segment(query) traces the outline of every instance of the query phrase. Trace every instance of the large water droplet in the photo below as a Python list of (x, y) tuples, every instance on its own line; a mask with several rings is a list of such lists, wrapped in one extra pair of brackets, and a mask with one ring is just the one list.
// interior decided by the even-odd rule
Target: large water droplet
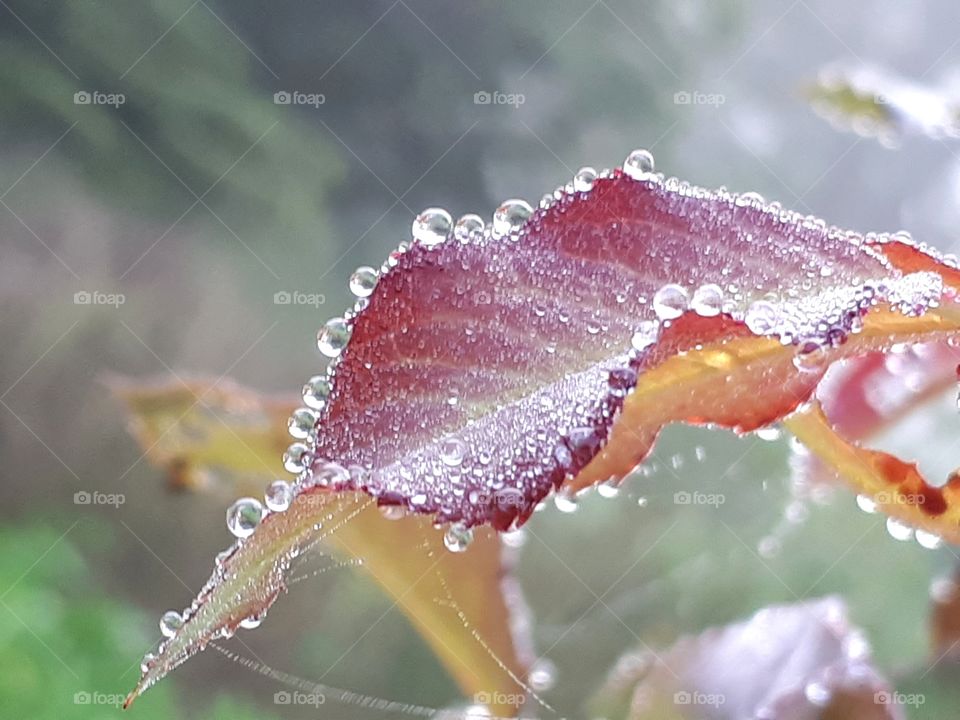
[(649, 320), (641, 322), (637, 330), (631, 338), (631, 344), (634, 349), (641, 353), (657, 341), (659, 334), (659, 323), (655, 321)]
[(921, 546), (927, 549), (937, 549), (943, 545), (943, 539), (938, 535), (919, 529), (915, 530), (915, 539)]
[(357, 298), (366, 298), (370, 296), (376, 287), (379, 278), (379, 274), (377, 270), (368, 266), (361, 266), (356, 269), (350, 278), (349, 283), (350, 290)]
[(351, 332), (347, 322), (342, 318), (332, 318), (325, 325), (318, 334), (317, 344), (320, 351), (323, 355), (332, 358), (336, 358), (348, 344)]
[(454, 230), (454, 236), (460, 243), (465, 244), (469, 242), (472, 238), (478, 236), (483, 233), (485, 226), (485, 222), (479, 215), (473, 214), (465, 214), (457, 220)]
[(828, 357), (828, 351), (823, 345), (817, 342), (808, 342), (800, 344), (794, 356), (793, 361), (794, 366), (802, 372), (809, 373), (816, 373), (823, 369), (826, 365)]
[(317, 463), (304, 483), (308, 486), (318, 486), (336, 488), (340, 487), (346, 484), (350, 481), (350, 474), (348, 470), (340, 464), (328, 461)]
[(631, 152), (623, 163), (623, 170), (626, 175), (637, 180), (642, 179), (647, 175), (654, 172), (655, 166), (653, 155), (648, 151), (644, 149), (638, 149)]
[(444, 543), (447, 549), (453, 552), (459, 553), (467, 550), (473, 538), (473, 530), (459, 523), (453, 523), (447, 530), (444, 535)]
[(288, 430), (290, 435), (297, 439), (304, 439), (310, 436), (313, 431), (319, 415), (313, 410), (308, 408), (297, 408), (288, 420)]
[(159, 627), (161, 632), (164, 637), (173, 637), (179, 629), (183, 626), (183, 619), (180, 613), (174, 610), (169, 610), (162, 615), (159, 622)]
[(573, 182), (575, 192), (587, 192), (592, 189), (597, 178), (597, 173), (595, 169), (591, 167), (583, 167), (574, 175)]
[(689, 306), (699, 315), (709, 317), (718, 315), (721, 311), (723, 303), (723, 291), (721, 287), (715, 284), (708, 284), (699, 287), (694, 293)]
[(498, 207), (493, 216), (492, 233), (497, 238), (503, 237), (520, 228), (532, 214), (533, 208), (523, 199), (511, 199), (506, 201)]
[(571, 513), (576, 511), (578, 506), (575, 498), (567, 493), (559, 492), (554, 495), (554, 504), (558, 510), (564, 513)]
[(245, 629), (254, 629), (260, 626), (262, 622), (262, 617), (258, 615), (254, 615), (246, 618), (240, 621), (239, 627)]
[(899, 541), (904, 541), (908, 540), (912, 537), (914, 532), (913, 528), (894, 518), (888, 516), (886, 523), (886, 527), (889, 535), (893, 538)]
[(448, 438), (441, 443), (440, 454), (441, 459), (446, 466), (454, 467), (461, 465), (467, 453), (467, 447), (464, 442), (456, 438)]
[(229, 530), (236, 538), (246, 538), (252, 534), (262, 519), (263, 513), (263, 508), (260, 502), (254, 498), (247, 497), (239, 499), (230, 506), (226, 513), (226, 522)]
[(770, 302), (763, 300), (759, 300), (752, 303), (747, 310), (744, 319), (746, 325), (755, 335), (765, 335), (772, 334), (776, 331), (779, 320), (779, 313), (776, 307)]
[(427, 208), (416, 217), (412, 226), (413, 238), (426, 246), (434, 246), (444, 241), (452, 229), (452, 219), (449, 213), (441, 208)]
[(528, 677), (528, 683), (535, 692), (544, 692), (548, 691), (555, 685), (557, 672), (555, 664), (550, 660), (546, 658), (541, 658), (534, 663), (529, 672)]
[(330, 392), (330, 386), (326, 376), (318, 375), (310, 378), (306, 384), (302, 387), (302, 397), (304, 402), (308, 407), (319, 410), (324, 407)]
[(685, 288), (676, 284), (667, 284), (660, 288), (655, 294), (652, 302), (653, 308), (658, 317), (664, 320), (674, 319), (682, 315), (688, 306), (688, 294)]
[(298, 474), (304, 470), (309, 464), (311, 460), (310, 448), (302, 443), (293, 443), (287, 449), (282, 458), (283, 464), (287, 471), (294, 474)]
[(293, 498), (294, 492), (291, 484), (283, 480), (278, 480), (269, 484), (264, 492), (265, 503), (268, 509), (275, 512), (283, 512), (288, 508)]
[(856, 498), (857, 506), (864, 512), (870, 514), (877, 512), (877, 504), (871, 497), (864, 495), (858, 495)]

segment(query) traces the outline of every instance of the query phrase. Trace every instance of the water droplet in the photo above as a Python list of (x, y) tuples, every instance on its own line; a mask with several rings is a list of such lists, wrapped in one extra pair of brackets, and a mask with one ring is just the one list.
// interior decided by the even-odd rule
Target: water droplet
[(275, 512), (283, 512), (289, 507), (294, 495), (293, 488), (291, 484), (283, 480), (278, 480), (269, 484), (264, 492), (265, 503), (268, 509)]
[(515, 529), (517, 530), (508, 531), (501, 534), (501, 538), (504, 544), (508, 547), (515, 548), (519, 548), (524, 546), (527, 540), (527, 535), (525, 530), (521, 529)]
[(826, 348), (822, 344), (815, 342), (807, 342), (801, 344), (798, 348), (794, 356), (793, 361), (794, 366), (802, 372), (813, 373), (818, 372), (825, 367), (828, 353)]
[(254, 629), (260, 626), (262, 622), (262, 617), (255, 615), (246, 618), (240, 621), (239, 627), (245, 629)]
[(236, 538), (246, 538), (252, 534), (262, 519), (263, 513), (263, 508), (260, 502), (254, 498), (247, 497), (239, 499), (230, 506), (226, 513), (226, 522), (229, 530)]
[(418, 215), (413, 222), (412, 229), (413, 238), (428, 247), (436, 245), (444, 241), (450, 232), (452, 225), (452, 219), (449, 213), (441, 208), (427, 208)]
[(756, 436), (762, 440), (769, 442), (777, 442), (782, 436), (782, 431), (777, 427), (773, 426), (761, 427), (755, 431)]
[(453, 467), (461, 465), (467, 453), (467, 447), (462, 441), (456, 438), (448, 438), (441, 443), (440, 452), (440, 456), (443, 463), (448, 466)]
[(824, 707), (828, 705), (831, 699), (832, 694), (829, 688), (821, 683), (815, 682), (811, 682), (805, 686), (804, 693), (808, 701), (812, 704), (819, 707)]
[(485, 226), (483, 219), (479, 215), (473, 214), (465, 214), (457, 220), (454, 230), (454, 237), (461, 243), (466, 244), (470, 239), (483, 233)]
[(659, 334), (659, 323), (655, 321), (650, 320), (641, 322), (638, 329), (631, 338), (631, 342), (632, 346), (636, 351), (641, 352), (645, 350), (657, 341)]
[(583, 167), (575, 173), (573, 180), (574, 190), (577, 192), (587, 192), (592, 189), (597, 178), (597, 173), (595, 169), (591, 167)]
[(752, 303), (747, 310), (744, 319), (746, 325), (755, 335), (764, 335), (771, 334), (776, 330), (779, 320), (779, 313), (776, 307), (770, 302), (763, 300), (759, 300)]
[(309, 464), (311, 459), (310, 449), (302, 443), (293, 443), (287, 449), (283, 456), (283, 465), (287, 471), (294, 474), (298, 474), (304, 470)]
[(721, 311), (723, 303), (723, 291), (721, 287), (715, 284), (709, 284), (699, 287), (694, 293), (690, 305), (693, 310), (699, 315), (709, 317), (718, 315)]
[(336, 358), (348, 344), (351, 332), (349, 326), (343, 318), (332, 318), (325, 325), (318, 334), (317, 344), (319, 349), (322, 354), (330, 358)]
[(544, 692), (548, 691), (555, 685), (557, 672), (555, 664), (550, 660), (546, 658), (541, 658), (534, 663), (529, 672), (528, 677), (528, 683), (535, 692)]
[(532, 207), (525, 201), (521, 199), (512, 199), (506, 201), (498, 207), (493, 216), (492, 229), (493, 235), (498, 238), (505, 236), (520, 228), (533, 212)]
[(173, 637), (179, 629), (183, 626), (183, 619), (180, 613), (174, 610), (169, 610), (162, 615), (159, 622), (159, 627), (161, 632), (164, 637)]
[(889, 535), (893, 538), (899, 541), (904, 541), (908, 540), (912, 537), (914, 532), (913, 528), (892, 517), (888, 517), (886, 523), (886, 527)]
[(865, 513), (872, 514), (877, 511), (877, 504), (871, 497), (864, 495), (857, 495), (856, 501), (859, 508)]
[(459, 523), (453, 523), (447, 530), (444, 535), (444, 543), (447, 549), (452, 552), (459, 553), (466, 551), (473, 539), (473, 530)]
[(319, 415), (313, 410), (308, 408), (299, 408), (293, 412), (288, 421), (288, 430), (290, 435), (297, 439), (304, 439), (310, 436), (313, 431)]
[(607, 499), (611, 499), (617, 497), (620, 491), (619, 483), (615, 480), (611, 480), (597, 485), (597, 491), (600, 496)]
[(674, 319), (682, 315), (688, 306), (688, 294), (685, 288), (676, 284), (667, 284), (662, 287), (655, 293), (652, 303), (654, 311), (660, 319), (665, 320)]
[(559, 492), (554, 495), (554, 504), (559, 511), (565, 513), (570, 513), (575, 512), (578, 506), (575, 498), (568, 494), (563, 492)]
[(938, 535), (919, 529), (915, 530), (915, 539), (921, 546), (927, 549), (937, 549), (943, 545), (943, 539)]
[(757, 552), (762, 558), (769, 559), (776, 557), (781, 551), (782, 547), (779, 538), (772, 536), (767, 536), (760, 540), (757, 547)]
[(405, 516), (406, 512), (405, 508), (400, 505), (385, 505), (379, 505), (379, 511), (384, 518), (388, 520), (397, 520), (401, 519)]
[(156, 659), (156, 655), (152, 653), (146, 653), (143, 657), (141, 661), (140, 668), (142, 673), (146, 673), (151, 665)]
[(350, 290), (357, 298), (366, 298), (370, 296), (376, 287), (379, 278), (379, 274), (377, 270), (368, 266), (361, 266), (356, 269), (350, 278), (349, 283)]
[(328, 461), (324, 461), (317, 464), (305, 481), (306, 487), (319, 486), (323, 487), (338, 488), (350, 482), (350, 474), (348, 470), (338, 463)]
[(631, 152), (623, 163), (623, 170), (626, 175), (635, 180), (643, 179), (647, 175), (654, 172), (655, 166), (653, 155), (648, 151), (644, 149), (638, 149)]
[(319, 410), (324, 407), (330, 392), (330, 384), (325, 376), (318, 375), (310, 378), (306, 384), (302, 387), (302, 397), (304, 402), (308, 407)]

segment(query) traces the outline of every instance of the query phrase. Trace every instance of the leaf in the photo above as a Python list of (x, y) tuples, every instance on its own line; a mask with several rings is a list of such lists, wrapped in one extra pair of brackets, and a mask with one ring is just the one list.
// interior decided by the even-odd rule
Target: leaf
[(821, 71), (817, 80), (808, 90), (808, 95), (815, 110), (836, 126), (853, 130), (863, 136), (876, 137), (886, 145), (893, 145), (904, 135), (923, 135), (936, 139), (960, 136), (960, 97), (948, 89), (925, 86), (876, 67), (866, 66), (851, 67), (831, 66)]
[(960, 326), (952, 298), (953, 269), (903, 236), (860, 236), (781, 209), (756, 196), (707, 191), (651, 174), (652, 158), (638, 150), (620, 170), (594, 178), (586, 171), (531, 215), (520, 201), (510, 201), (496, 211), (492, 231), (465, 233), (476, 218), (461, 219), (452, 238), (446, 213), (428, 210), (414, 222), (415, 243), (394, 253), (379, 275), (360, 269), (351, 282), (363, 298), (352, 313), (329, 322), (319, 336), (320, 350), (335, 359), (327, 379), (311, 379), (306, 396), (319, 413), (299, 412), (293, 425), (307, 440), (288, 449), (286, 467), (300, 474), (290, 509), (267, 515), (250, 537), (240, 541), (191, 612), (185, 625), (150, 662), (134, 696), (202, 648), (218, 631), (233, 629), (243, 613), (264, 612), (279, 591), (284, 565), (336, 503), (328, 496), (363, 491), (382, 505), (400, 506), (445, 524), (457, 538), (486, 523), (500, 530), (521, 524), (553, 489), (574, 490), (628, 474), (649, 451), (662, 425), (672, 422), (722, 425), (743, 432), (777, 421), (807, 402), (830, 362), (902, 343), (952, 338)]
[[(361, 559), (360, 571), (368, 573), (396, 602), (441, 660), (467, 696), (522, 699), (524, 692), (517, 680), (525, 676), (530, 659), (528, 628), (522, 623), (523, 601), (510, 575), (511, 563), (497, 536), (490, 529), (480, 530), (465, 555), (447, 553), (440, 536), (425, 518), (410, 515), (387, 521), (366, 496), (325, 494), (316, 499), (332, 517), (324, 524), (337, 530), (323, 533), (337, 554)], [(218, 495), (259, 494), (271, 470), (279, 470), (279, 458), (289, 439), (284, 426), (295, 405), (294, 401), (267, 397), (232, 381), (203, 378), (142, 382), (113, 376), (107, 383), (125, 405), (132, 432), (152, 462), (167, 469), (174, 487), (179, 489), (217, 491)], [(229, 609), (231, 633), (242, 618), (262, 612), (257, 604), (270, 589), (255, 582), (241, 587), (241, 593), (257, 600)], [(313, 534), (313, 516), (297, 531), (302, 544)], [(514, 705), (491, 703), (499, 712), (515, 712)], [(263, 579), (280, 582), (265, 565)], [(211, 603), (202, 612), (228, 611)], [(224, 570), (231, 560), (222, 559)]]
[(905, 717), (887, 683), (870, 664), (869, 648), (861, 632), (850, 625), (844, 604), (838, 598), (830, 597), (801, 603), (764, 608), (748, 620), (705, 631), (698, 636), (682, 638), (667, 650), (631, 653), (620, 660), (594, 702), (594, 714), (627, 720), (654, 718), (669, 720), (709, 718), (764, 718), (768, 720), (826, 720), (835, 719), (864, 720), (899, 719)]

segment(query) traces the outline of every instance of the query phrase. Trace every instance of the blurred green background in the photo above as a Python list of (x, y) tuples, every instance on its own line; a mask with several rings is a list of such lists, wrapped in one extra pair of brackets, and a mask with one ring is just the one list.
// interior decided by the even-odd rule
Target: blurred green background
[[(879, 62), (913, 77), (949, 78), (960, 64), (960, 7), (946, 0), (916, 3), (751, 2), (497, 1), (277, 2), (177, 0), (51, 2), (4, 0), (0, 4), (0, 339), (0, 442), (2, 446), (0, 593), (0, 703), (7, 718), (116, 717), (112, 704), (78, 705), (76, 693), (123, 694), (133, 685), (141, 655), (159, 638), (155, 623), (163, 609), (185, 606), (208, 575), (214, 554), (228, 543), (220, 499), (171, 495), (125, 431), (124, 417), (101, 383), (106, 374), (228, 376), (266, 391), (294, 391), (322, 365), (312, 342), (317, 327), (348, 304), (347, 278), (357, 264), (377, 265), (407, 235), (415, 212), (432, 204), (487, 216), (505, 196), (539, 199), (583, 165), (614, 166), (634, 147), (653, 148), (659, 169), (703, 185), (751, 191), (857, 230), (905, 228), (945, 250), (955, 250), (960, 172), (956, 147), (918, 138), (895, 152), (833, 129), (807, 108), (800, 89), (828, 61)], [(652, 646), (666, 645), (682, 634), (740, 618), (767, 604), (840, 592), (870, 637), (880, 667), (907, 688), (924, 687), (927, 717), (948, 717), (959, 692), (953, 675), (927, 671), (927, 587), (955, 556), (890, 539), (881, 518), (860, 513), (846, 491), (793, 500), (787, 441), (672, 428), (643, 474), (630, 481), (615, 501), (592, 496), (571, 516), (551, 508), (532, 519), (519, 573), (533, 612), (536, 644), (557, 666), (555, 687), (544, 695), (564, 716), (577, 717), (618, 656), (636, 643), (620, 622)], [(237, 651), (294, 674), (385, 697), (439, 707), (458, 700), (458, 691), (406, 621), (365, 577), (344, 570), (299, 583)], [(129, 717), (382, 717), (354, 707), (290, 708), (272, 702), (278, 685), (208, 652), (139, 701)], [(723, 506), (677, 506), (672, 493), (682, 489), (725, 494)], [(76, 505), (78, 491), (123, 494), (118, 507)], [(520, 93), (522, 105), (476, 104), (477, 92)], [(277, 92), (323, 95), (314, 105), (277, 104)], [(277, 304), (276, 293), (320, 294), (317, 304)], [(941, 409), (933, 428), (950, 446), (953, 415)], [(684, 103), (680, 92), (716, 96), (712, 103)], [(362, 633), (387, 610), (375, 633)]]

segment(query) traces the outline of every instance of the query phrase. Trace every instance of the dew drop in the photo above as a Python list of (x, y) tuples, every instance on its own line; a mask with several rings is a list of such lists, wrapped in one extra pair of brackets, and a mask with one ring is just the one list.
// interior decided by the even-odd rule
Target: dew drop
[(330, 392), (330, 384), (325, 376), (318, 375), (310, 378), (306, 384), (302, 387), (302, 397), (304, 402), (307, 406), (316, 410), (322, 409), (325, 405)]
[(857, 495), (856, 501), (859, 508), (865, 513), (872, 514), (877, 511), (877, 504), (871, 497), (864, 495)]
[(288, 508), (293, 498), (293, 488), (291, 484), (283, 480), (278, 480), (269, 484), (266, 489), (264, 497), (267, 508), (274, 512), (283, 512)]
[(745, 325), (756, 335), (766, 335), (771, 334), (776, 330), (779, 319), (779, 313), (776, 307), (770, 302), (763, 300), (759, 300), (752, 303), (747, 310), (744, 319)]
[(349, 282), (349, 288), (353, 295), (359, 298), (366, 298), (370, 296), (376, 287), (379, 278), (379, 274), (377, 270), (368, 266), (362, 266), (357, 268), (351, 276)]
[(348, 470), (338, 463), (327, 461), (323, 461), (316, 465), (304, 482), (307, 487), (317, 486), (335, 488), (341, 487), (350, 481), (350, 474)]
[(662, 287), (654, 294), (652, 303), (654, 311), (660, 319), (665, 320), (675, 319), (681, 315), (687, 309), (689, 300), (687, 290), (682, 286), (675, 284), (667, 284)]
[(401, 519), (406, 515), (406, 511), (404, 507), (400, 505), (379, 505), (379, 513), (386, 519), (392, 521)]
[(288, 447), (283, 456), (283, 465), (287, 471), (294, 474), (298, 474), (304, 470), (309, 464), (311, 460), (310, 449), (302, 443), (293, 443)]
[(230, 506), (226, 513), (226, 522), (229, 531), (237, 538), (245, 538), (251, 535), (255, 530), (263, 516), (263, 508), (260, 502), (254, 498), (247, 497), (239, 499)]
[(597, 173), (595, 169), (591, 167), (583, 167), (575, 173), (573, 180), (574, 190), (577, 192), (587, 192), (592, 189), (597, 178)]
[(467, 453), (467, 447), (462, 441), (456, 438), (448, 438), (441, 444), (440, 451), (440, 456), (443, 463), (448, 466), (452, 467), (456, 467), (461, 465)]
[(156, 659), (156, 655), (152, 653), (146, 653), (143, 657), (141, 661), (140, 668), (142, 673), (146, 673), (151, 665)]
[(781, 542), (776, 536), (767, 536), (760, 540), (757, 547), (757, 552), (762, 558), (771, 559), (780, 554), (781, 550)]
[(245, 629), (254, 629), (260, 626), (262, 622), (262, 617), (255, 615), (246, 618), (240, 621), (239, 627)]
[(821, 683), (817, 682), (812, 682), (805, 685), (804, 693), (807, 700), (812, 704), (818, 707), (826, 707), (830, 702), (832, 693), (829, 688)]
[(715, 284), (708, 284), (699, 287), (694, 293), (691, 301), (690, 306), (698, 315), (706, 317), (712, 317), (720, 314), (723, 304), (723, 291), (721, 287)]
[(904, 541), (908, 540), (912, 537), (914, 532), (913, 528), (894, 518), (887, 518), (886, 527), (889, 535), (893, 538), (899, 541)]
[(600, 496), (607, 499), (611, 499), (616, 497), (619, 495), (620, 489), (619, 484), (615, 481), (611, 480), (597, 485), (597, 491)]
[(460, 243), (465, 244), (473, 237), (477, 236), (483, 233), (485, 226), (483, 219), (479, 215), (473, 214), (466, 214), (458, 219), (454, 227), (454, 236)]
[(559, 492), (554, 495), (554, 503), (556, 507), (560, 512), (567, 513), (575, 512), (578, 506), (575, 498), (568, 494), (563, 492)]
[(825, 367), (827, 360), (827, 350), (822, 344), (815, 342), (808, 342), (802, 344), (797, 350), (793, 358), (793, 363), (796, 368), (802, 372), (809, 373), (817, 373)]
[(493, 235), (498, 238), (505, 236), (520, 228), (533, 212), (532, 207), (525, 201), (521, 199), (512, 199), (506, 201), (498, 207), (493, 216), (492, 229)]
[(546, 658), (542, 658), (535, 662), (529, 672), (527, 680), (531, 688), (536, 692), (546, 692), (555, 686), (557, 672), (555, 664), (550, 660)]
[(429, 247), (436, 245), (444, 241), (451, 230), (452, 224), (452, 219), (449, 213), (441, 208), (427, 208), (416, 217), (412, 225), (412, 232), (413, 238), (422, 244)]
[(637, 330), (633, 335), (631, 339), (631, 345), (636, 351), (641, 352), (645, 350), (657, 341), (659, 333), (659, 324), (655, 321), (650, 320), (641, 322)]
[(343, 318), (332, 318), (325, 325), (318, 334), (317, 344), (319, 349), (322, 354), (330, 358), (336, 358), (348, 344), (351, 332), (349, 327)]
[(654, 172), (655, 166), (653, 155), (648, 150), (642, 149), (636, 149), (629, 154), (623, 164), (623, 170), (626, 175), (635, 180), (643, 179), (647, 175)]
[(915, 530), (915, 538), (918, 544), (927, 549), (937, 549), (943, 545), (943, 539), (938, 535), (919, 529)]
[(293, 412), (288, 421), (288, 430), (290, 435), (297, 439), (304, 439), (310, 436), (314, 429), (319, 415), (313, 410), (309, 408), (299, 408)]
[(453, 523), (447, 530), (444, 535), (444, 543), (447, 549), (452, 552), (459, 553), (466, 551), (473, 539), (473, 530), (460, 523)]
[(526, 530), (521, 529), (515, 529), (517, 530), (508, 531), (501, 534), (501, 538), (503, 542), (507, 547), (516, 548), (522, 547), (526, 544), (527, 538)]
[(183, 625), (183, 619), (180, 613), (174, 610), (169, 610), (162, 615), (159, 622), (159, 627), (161, 632), (164, 637), (173, 637), (176, 633)]

